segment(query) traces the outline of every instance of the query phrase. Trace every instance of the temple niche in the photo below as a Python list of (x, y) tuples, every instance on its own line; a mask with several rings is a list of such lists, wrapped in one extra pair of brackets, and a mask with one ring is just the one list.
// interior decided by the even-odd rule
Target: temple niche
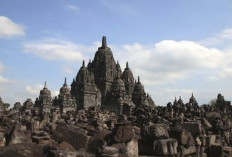
[(71, 85), (71, 94), (75, 98), (78, 108), (100, 107), (103, 109), (113, 110), (117, 114), (129, 114), (133, 108), (137, 106), (141, 106), (145, 105), (154, 108), (155, 104), (151, 97), (146, 93), (142, 84), (139, 77), (137, 84), (134, 80), (134, 77), (127, 61), (126, 67), (122, 73), (122, 71), (119, 62), (115, 62), (112, 51), (107, 45), (106, 37), (104, 36), (102, 39), (102, 46), (98, 48), (93, 61), (90, 60), (86, 67), (84, 60), (82, 66), (77, 74), (76, 79), (74, 79)]

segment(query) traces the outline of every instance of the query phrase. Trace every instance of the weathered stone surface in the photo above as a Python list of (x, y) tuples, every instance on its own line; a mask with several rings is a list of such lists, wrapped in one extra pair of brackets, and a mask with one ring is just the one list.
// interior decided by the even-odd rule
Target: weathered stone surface
[(153, 151), (154, 155), (169, 155), (169, 156), (173, 155), (177, 155), (177, 148), (178, 144), (177, 140), (170, 138), (169, 139), (165, 139), (155, 140), (153, 144)]
[(126, 143), (126, 151), (127, 149), (126, 155), (129, 157), (138, 157), (139, 153), (138, 150), (139, 152), (138, 147), (138, 140), (136, 139), (134, 139)]
[(169, 134), (167, 128), (167, 126), (163, 124), (156, 124), (154, 125), (153, 125), (148, 128), (149, 130), (150, 137), (154, 138), (152, 139), (168, 138), (169, 138)]
[(31, 143), (32, 141), (30, 137), (31, 137), (31, 135), (30, 131), (21, 130), (19, 126), (15, 126), (15, 128), (13, 128), (11, 136), (9, 143), (10, 144), (25, 143)]
[(0, 150), (0, 157), (42, 157), (43, 155), (43, 149), (37, 145), (32, 143), (27, 143), (21, 144), (23, 143), (19, 143), (17, 144), (13, 144), (9, 146), (5, 147), (1, 147)]
[(141, 129), (139, 127), (135, 126), (133, 126), (133, 129), (136, 140), (137, 139), (141, 138)]
[(5, 136), (3, 132), (0, 132), (0, 147), (5, 146)]
[(196, 154), (197, 153), (196, 150), (197, 152), (196, 146), (190, 146), (187, 148), (183, 146), (180, 146), (179, 149), (179, 153), (183, 156), (192, 154)]
[(38, 143), (36, 144), (46, 143), (46, 141), (50, 140), (50, 136), (48, 135), (49, 134), (44, 131), (34, 131), (36, 132), (32, 132), (32, 136), (31, 134), (33, 142)]
[(117, 148), (113, 147), (105, 147), (102, 154), (100, 155), (103, 157), (118, 157), (119, 155), (119, 150)]
[(71, 151), (75, 151), (75, 148), (71, 145), (68, 143), (64, 141), (62, 141), (59, 145), (59, 147), (63, 150)]
[(101, 137), (94, 137), (90, 139), (88, 146), (88, 152), (90, 152), (96, 154), (100, 154), (105, 146), (106, 146), (106, 141)]
[(216, 143), (216, 135), (210, 135), (206, 137), (206, 145), (209, 146), (210, 146)]
[(128, 153), (127, 152), (126, 144), (124, 143), (117, 143), (110, 146), (111, 147), (117, 148), (119, 153), (124, 154)]
[(222, 156), (223, 152), (223, 147), (220, 145), (213, 144), (212, 146), (211, 144), (210, 151), (210, 157), (218, 157)]
[(84, 151), (78, 151), (62, 150), (50, 150), (49, 154), (47, 155), (50, 157), (95, 157), (95, 155), (93, 154), (88, 153)]
[(134, 134), (133, 130), (131, 125), (118, 125), (113, 131), (112, 135), (113, 139), (114, 142), (119, 143), (123, 143), (127, 142), (131, 140), (135, 137)]
[(199, 136), (201, 133), (201, 123), (197, 121), (195, 122), (186, 122), (182, 125), (183, 129), (184, 129), (189, 132), (195, 137)]
[(208, 122), (210, 121), (206, 120), (206, 118), (202, 118), (203, 124), (204, 125), (206, 129), (211, 129), (212, 127), (212, 125)]
[(183, 145), (187, 147), (190, 146), (195, 146), (195, 141), (193, 137), (190, 132), (188, 132), (184, 130), (180, 130), (174, 129), (175, 130), (171, 130), (170, 133), (170, 137), (176, 139), (177, 139), (178, 143), (180, 144), (178, 145)]
[(64, 141), (66, 141), (71, 144), (74, 148), (78, 149), (83, 148), (86, 150), (87, 150), (90, 139), (89, 135), (88, 137), (86, 131), (82, 129), (72, 125), (68, 125), (63, 123), (57, 123), (56, 129), (54, 131), (53, 129), (53, 134), (52, 138), (59, 142)]

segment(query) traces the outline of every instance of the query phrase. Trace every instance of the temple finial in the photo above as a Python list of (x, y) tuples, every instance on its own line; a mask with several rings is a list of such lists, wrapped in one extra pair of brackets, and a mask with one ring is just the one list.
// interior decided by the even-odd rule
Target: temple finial
[(102, 41), (102, 48), (106, 48), (107, 46), (106, 36), (103, 36)]
[(128, 62), (126, 62), (126, 68), (129, 68)]
[(44, 87), (45, 88), (47, 88), (46, 83), (46, 82), (45, 80)]
[(175, 101), (177, 101), (176, 97), (175, 96)]
[(85, 67), (85, 60), (83, 60), (82, 67)]
[(181, 100), (181, 96), (179, 96), (180, 101)]
[(65, 85), (67, 85), (67, 81), (65, 76), (64, 86)]
[(192, 93), (192, 97), (195, 97), (193, 95), (193, 91)]
[(140, 83), (140, 77), (138, 75), (138, 83)]

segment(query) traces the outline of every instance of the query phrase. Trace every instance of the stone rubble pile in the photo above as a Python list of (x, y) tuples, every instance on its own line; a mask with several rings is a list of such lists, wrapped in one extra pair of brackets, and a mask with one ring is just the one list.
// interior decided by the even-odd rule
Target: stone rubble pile
[(110, 111), (92, 107), (88, 109), (82, 109), (60, 115), (55, 118), (52, 116), (45, 117), (34, 112), (36, 106), (27, 105), (32, 102), (28, 100), (21, 107), (18, 102), (13, 109), (3, 109), (0, 113), (0, 156), (22, 156), (26, 157), (37, 156), (47, 156), (61, 157), (65, 156), (74, 157), (79, 157), (83, 156), (88, 157), (96, 156), (107, 157), (119, 157), (160, 156), (187, 157), (191, 156), (200, 157), (228, 157), (232, 156), (232, 116), (231, 118), (232, 107), (229, 102), (224, 100), (223, 96), (219, 94), (215, 105), (205, 105), (199, 106), (195, 101), (195, 104), (191, 102), (194, 97), (190, 97), (190, 102), (185, 104), (180, 100), (169, 103), (166, 107), (160, 106), (151, 109), (147, 106), (140, 106), (133, 109), (130, 114), (126, 114), (116, 115)]

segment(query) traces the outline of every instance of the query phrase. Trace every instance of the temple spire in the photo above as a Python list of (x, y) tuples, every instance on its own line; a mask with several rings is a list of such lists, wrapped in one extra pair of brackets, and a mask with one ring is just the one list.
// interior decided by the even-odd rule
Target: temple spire
[(67, 81), (65, 76), (64, 86), (67, 86)]
[(140, 77), (138, 75), (138, 83), (140, 83)]
[(102, 41), (102, 48), (106, 48), (107, 46), (106, 36), (103, 36)]
[(46, 83), (46, 82), (45, 80), (44, 87), (45, 88), (47, 88)]
[(85, 61), (83, 59), (82, 67), (85, 67)]
[(126, 62), (126, 68), (129, 68), (128, 62)]

